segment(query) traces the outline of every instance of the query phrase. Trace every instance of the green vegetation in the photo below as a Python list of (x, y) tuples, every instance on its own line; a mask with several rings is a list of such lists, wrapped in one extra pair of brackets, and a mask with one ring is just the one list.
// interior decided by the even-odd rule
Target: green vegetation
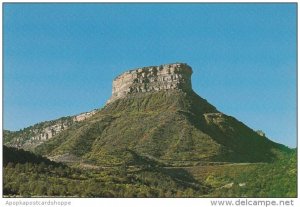
[[(287, 147), (273, 142), (266, 137), (259, 134), (234, 118), (221, 113), (213, 106), (193, 92), (187, 93), (180, 91), (168, 91), (133, 95), (110, 103), (91, 117), (83, 121), (71, 124), (68, 128), (52, 138), (33, 148), (35, 154), (24, 151), (4, 147), (4, 195), (9, 196), (70, 196), (93, 197), (296, 197), (296, 152)], [(4, 130), (4, 141), (8, 143), (27, 133), (43, 129), (47, 124), (40, 124), (17, 133)], [(50, 158), (56, 162), (51, 161), (41, 156)]]
[[(243, 173), (238, 167), (234, 166), (227, 168), (222, 169), (222, 172), (211, 174), (209, 179), (207, 180), (206, 184), (212, 183), (216, 183), (216, 189), (209, 195), (215, 197), (297, 197), (297, 159), (296, 152), (294, 152), (289, 155), (287, 155), (274, 163), (266, 163), (258, 164), (251, 166), (243, 166), (242, 169)], [(225, 187), (227, 183), (233, 183), (233, 186), (229, 189)]]
[(4, 153), (3, 160), (3, 165), (5, 166), (9, 164), (9, 163), (14, 164), (23, 164), (28, 163), (39, 164), (43, 162), (45, 164), (47, 164), (56, 165), (57, 163), (51, 161), (39, 155), (26, 151), (25, 151), (22, 149), (18, 149), (10, 147), (4, 146), (3, 147), (3, 155)]
[(52, 157), (62, 157), (66, 154), (70, 154), (78, 160), (98, 165), (118, 165), (123, 162), (134, 164), (135, 161), (131, 155), (126, 149), (134, 151), (139, 155), (174, 164), (178, 161), (212, 161), (235, 162), (270, 162), (290, 151), (288, 148), (273, 142), (266, 138), (259, 135), (254, 131), (232, 117), (222, 114), (218, 117), (211, 120), (207, 119), (204, 114), (219, 113), (216, 109), (205, 100), (192, 92), (189, 94), (179, 91), (170, 91), (168, 92), (159, 92), (147, 94), (140, 94), (122, 99), (116, 101), (106, 106), (92, 117), (78, 124), (71, 127), (57, 136), (36, 147), (34, 151), (39, 154)]
[[(222, 164), (206, 166), (180, 167), (165, 167), (161, 163), (141, 157), (135, 158), (139, 161), (137, 165), (131, 166), (124, 163), (118, 166), (102, 168), (101, 167), (95, 168), (91, 166), (88, 168), (78, 167), (80, 166), (72, 167), (57, 163), (55, 163), (26, 151), (8, 148), (5, 151), (4, 157), (6, 161), (4, 167), (4, 196), (20, 196), (24, 197), (41, 196), (68, 197), (183, 197), (296, 197), (296, 153), (294, 152), (274, 163), (268, 164), (264, 163), (252, 164)], [(19, 163), (15, 161), (22, 156), (27, 157)], [(138, 156), (133, 153), (133, 156)]]
[[(7, 157), (6, 160), (8, 161), (4, 167), (4, 196), (15, 196), (17, 195), (26, 197), (37, 196), (56, 196), (99, 197), (179, 197), (197, 197), (208, 192), (210, 189), (192, 178), (189, 173), (183, 170), (173, 170), (165, 169), (154, 163), (145, 161), (143, 165), (130, 167), (125, 164), (111, 168), (95, 169), (86, 169), (72, 168), (65, 165), (54, 163), (43, 158), (45, 162), (36, 163), (36, 160), (41, 157), (31, 157), (32, 153), (17, 150), (13, 149), (15, 155), (19, 158), (18, 151), (23, 155), (27, 153), (31, 155), (25, 155), (35, 161), (31, 162), (30, 160), (23, 164), (15, 163), (15, 158), (10, 156), (14, 162), (10, 162)], [(6, 153), (12, 152), (7, 150)]]

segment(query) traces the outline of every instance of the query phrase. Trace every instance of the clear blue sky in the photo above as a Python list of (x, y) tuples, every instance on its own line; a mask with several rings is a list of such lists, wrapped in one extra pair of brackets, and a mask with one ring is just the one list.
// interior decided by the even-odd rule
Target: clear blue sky
[(122, 72), (136, 67), (177, 62), (184, 62), (192, 66), (194, 72), (192, 82), (194, 90), (201, 96), (217, 107), (221, 111), (238, 119), (254, 129), (261, 129), (273, 140), (292, 147), (296, 146), (296, 38), (296, 4), (4, 4), (4, 129), (16, 130), (43, 121), (83, 112), (102, 107), (111, 94), (112, 80)]

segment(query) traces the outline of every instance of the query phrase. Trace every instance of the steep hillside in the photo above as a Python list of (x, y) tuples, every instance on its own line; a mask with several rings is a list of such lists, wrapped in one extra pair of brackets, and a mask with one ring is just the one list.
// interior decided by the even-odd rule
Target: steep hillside
[(39, 146), (34, 151), (63, 161), (65, 157), (72, 157), (72, 161), (83, 161), (95, 164), (113, 165), (127, 162), (132, 164), (136, 162), (131, 152), (132, 151), (139, 155), (166, 163), (174, 164), (185, 161), (199, 162), (203, 161), (242, 162), (268, 162), (274, 160), (284, 152), (289, 151), (287, 147), (277, 144), (262, 136), (235, 119), (220, 112), (206, 101), (193, 92), (186, 92), (174, 90), (169, 90), (128, 96), (110, 103), (92, 117), (61, 133), (54, 139), (50, 140)]

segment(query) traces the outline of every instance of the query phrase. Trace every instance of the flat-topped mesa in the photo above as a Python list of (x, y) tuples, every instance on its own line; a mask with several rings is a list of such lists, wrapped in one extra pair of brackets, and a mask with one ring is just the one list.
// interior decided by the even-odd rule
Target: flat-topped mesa
[(139, 68), (125, 72), (114, 79), (113, 83), (112, 96), (108, 102), (109, 103), (120, 98), (125, 97), (130, 94), (152, 92), (164, 90), (177, 90), (188, 91), (192, 90), (191, 84), (191, 80), (192, 68), (186, 64), (182, 63), (175, 63), (173, 64), (167, 64), (158, 66), (154, 66)]

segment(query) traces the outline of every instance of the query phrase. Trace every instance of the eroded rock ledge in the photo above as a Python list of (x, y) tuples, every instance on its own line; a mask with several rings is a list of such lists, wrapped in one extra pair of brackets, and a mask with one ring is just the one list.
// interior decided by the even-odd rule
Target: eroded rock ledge
[(113, 84), (112, 96), (109, 100), (108, 103), (112, 102), (120, 98), (125, 97), (130, 94), (151, 92), (163, 90), (180, 90), (187, 91), (192, 90), (191, 84), (191, 80), (192, 68), (184, 63), (176, 63), (172, 64), (167, 64), (158, 66), (154, 66), (139, 68), (125, 72), (114, 79)]

